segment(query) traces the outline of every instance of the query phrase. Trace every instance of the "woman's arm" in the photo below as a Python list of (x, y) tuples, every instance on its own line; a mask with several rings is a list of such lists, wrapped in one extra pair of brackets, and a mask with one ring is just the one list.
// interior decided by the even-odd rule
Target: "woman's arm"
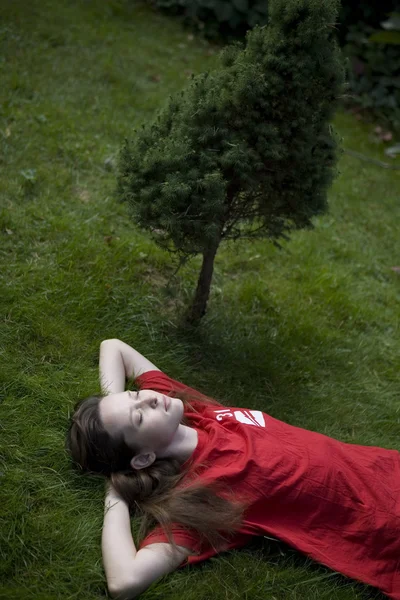
[(118, 496), (111, 484), (107, 488), (105, 500), (103, 529), (102, 530), (102, 549), (103, 563), (109, 591), (112, 597), (120, 587), (131, 567), (137, 553), (132, 537), (131, 531), (129, 511), (127, 504)]
[(165, 543), (158, 543), (152, 544), (136, 552), (132, 536), (128, 506), (116, 493), (113, 487), (109, 485), (106, 495), (105, 506), (105, 515), (102, 536), (102, 545), (103, 561), (109, 592), (112, 597), (121, 600), (131, 600), (147, 589), (150, 585), (160, 577), (176, 569), (190, 555), (190, 550), (179, 545), (176, 552), (172, 553), (172, 545)]
[(125, 388), (126, 379), (135, 378), (144, 373), (151, 370), (159, 370), (156, 366), (129, 345), (117, 339), (109, 339), (102, 342), (100, 346), (100, 350), (99, 367), (101, 388), (105, 394), (109, 394), (123, 392)]

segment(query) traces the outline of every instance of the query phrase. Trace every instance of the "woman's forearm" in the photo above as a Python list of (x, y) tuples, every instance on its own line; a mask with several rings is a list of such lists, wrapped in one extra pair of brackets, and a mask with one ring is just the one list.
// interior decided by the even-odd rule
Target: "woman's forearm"
[(100, 381), (101, 387), (104, 393), (111, 394), (122, 392), (125, 390), (126, 379), (135, 378), (144, 373), (151, 370), (159, 370), (156, 366), (140, 353), (127, 344), (117, 339), (109, 339), (103, 341), (100, 346), (100, 357), (99, 361)]
[(133, 564), (137, 551), (132, 537), (129, 510), (127, 504), (121, 499), (113, 493), (107, 492), (105, 502), (105, 511), (103, 528), (102, 533), (102, 552), (104, 569), (106, 574), (108, 586), (110, 592), (123, 588), (125, 583), (132, 577)]
[(126, 375), (125, 367), (124, 363), (117, 340), (107, 340), (102, 342), (100, 346), (99, 367), (99, 373), (101, 389), (106, 394), (111, 394), (125, 391)]

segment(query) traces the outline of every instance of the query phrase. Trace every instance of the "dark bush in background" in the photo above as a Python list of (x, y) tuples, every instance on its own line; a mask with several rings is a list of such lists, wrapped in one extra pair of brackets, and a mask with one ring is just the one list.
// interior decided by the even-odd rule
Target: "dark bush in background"
[(150, 0), (150, 3), (165, 12), (175, 15), (183, 15), (186, 24), (198, 30), (202, 30), (207, 38), (215, 40), (220, 39), (227, 41), (232, 38), (244, 38), (247, 30), (252, 28), (256, 25), (263, 25), (267, 23), (268, 17), (268, 0)]
[(342, 42), (344, 42), (346, 38), (348, 30), (351, 26), (359, 23), (378, 28), (380, 23), (388, 14), (396, 9), (394, 0), (370, 1), (358, 2), (354, 0), (343, 0), (341, 9), (339, 15), (339, 35)]
[[(379, 118), (383, 119), (394, 129), (400, 131), (400, 46), (383, 43), (375, 43), (368, 41), (371, 33), (381, 28), (381, 22), (387, 18), (390, 13), (396, 10), (395, 0), (375, 0), (360, 2), (352, 0), (343, 0), (337, 24), (338, 38), (349, 60), (348, 85), (349, 100), (352, 105), (373, 112)], [(148, 0), (156, 7), (171, 14), (182, 16), (186, 24), (198, 31), (202, 31), (207, 38), (227, 42), (233, 39), (244, 38), (246, 31), (257, 25), (265, 25), (268, 20), (268, 0)]]
[[(268, 22), (268, 0), (150, 0), (151, 4), (164, 11), (174, 15), (183, 15), (187, 24), (201, 29), (208, 38), (215, 38), (244, 37), (247, 30), (258, 24), (262, 26)], [(338, 29), (340, 41), (344, 44), (349, 27), (355, 24), (362, 23), (375, 27), (379, 27), (379, 23), (391, 12), (396, 9), (394, 0), (388, 0), (365, 2), (358, 3), (353, 0), (343, 0), (338, 19)]]
[(376, 28), (363, 24), (358, 24), (350, 27), (347, 34), (344, 48), (344, 52), (349, 59), (348, 80), (350, 98), (349, 103), (354, 106), (374, 112), (384, 121), (386, 126), (398, 132), (400, 131), (400, 45), (375, 42), (370, 39)]

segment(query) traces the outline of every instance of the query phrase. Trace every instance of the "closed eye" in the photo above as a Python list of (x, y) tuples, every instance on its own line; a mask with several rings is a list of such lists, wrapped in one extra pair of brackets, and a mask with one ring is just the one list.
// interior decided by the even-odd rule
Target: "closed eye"
[[(130, 421), (136, 426), (140, 425), (142, 421), (143, 417), (142, 416), (142, 410), (140, 409), (135, 409), (135, 407), (133, 404), (130, 408)], [(135, 413), (138, 412), (139, 414), (139, 419), (136, 418)]]

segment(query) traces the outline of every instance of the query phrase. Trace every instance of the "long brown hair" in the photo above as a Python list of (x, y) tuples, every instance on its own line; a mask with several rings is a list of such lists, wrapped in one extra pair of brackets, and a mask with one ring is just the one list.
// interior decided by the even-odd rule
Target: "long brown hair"
[[(131, 514), (140, 517), (139, 537), (141, 541), (155, 525), (159, 525), (166, 532), (169, 542), (176, 548), (171, 531), (172, 524), (178, 524), (186, 528), (196, 530), (202, 539), (218, 550), (237, 530), (241, 523), (245, 504), (234, 497), (232, 493), (220, 484), (212, 486), (203, 484), (194, 471), (189, 474), (189, 467), (184, 470), (176, 459), (156, 459), (147, 469), (133, 470), (129, 463), (135, 450), (127, 446), (122, 436), (112, 436), (104, 429), (99, 412), (99, 406), (102, 396), (96, 395), (79, 401), (75, 407), (67, 434), (66, 447), (75, 465), (81, 472), (103, 475), (109, 479), (117, 492), (129, 506)], [(190, 401), (205, 402), (220, 406), (224, 405), (199, 393), (195, 395), (173, 389), (168, 395), (181, 399), (190, 410), (197, 412)], [(190, 426), (190, 420), (185, 416), (181, 422)]]

